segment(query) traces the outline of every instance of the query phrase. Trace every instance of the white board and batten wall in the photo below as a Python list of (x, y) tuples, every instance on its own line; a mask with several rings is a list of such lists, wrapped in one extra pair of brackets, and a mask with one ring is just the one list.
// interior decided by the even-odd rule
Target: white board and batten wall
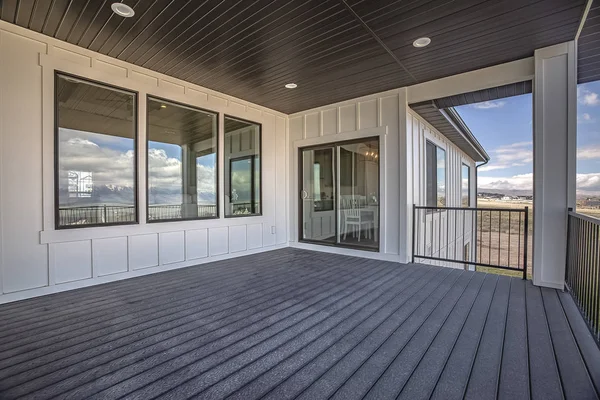
[[(476, 196), (475, 177), (476, 173), (474, 160), (456, 146), (409, 107), (407, 111), (407, 145), (408, 151), (409, 180), (412, 184), (412, 191), (409, 195), (410, 214), (408, 220), (412, 222), (412, 204), (426, 206), (426, 170), (425, 149), (427, 140), (445, 150), (446, 164), (446, 206), (451, 207), (461, 207), (462, 201), (462, 164), (468, 165), (470, 169), (470, 206), (475, 208)], [(470, 243), (471, 259), (475, 257), (475, 246), (472, 242), (474, 225), (470, 214), (466, 212), (464, 223), (460, 211), (457, 211), (456, 228), (454, 211), (446, 211), (439, 213), (429, 214), (424, 220), (414, 222), (420, 225), (417, 229), (426, 248), (426, 254), (436, 257), (458, 259), (463, 260), (463, 249), (465, 244)], [(458, 268), (464, 267), (460, 264), (429, 260), (428, 263)], [(428, 228), (433, 226), (435, 231), (432, 235), (424, 235), (426, 223)], [(436, 221), (432, 224), (431, 218), (441, 218), (441, 222)], [(463, 222), (465, 233), (463, 237)], [(411, 249), (413, 243), (408, 243)]]
[[(401, 261), (399, 213), (399, 209), (396, 205), (401, 197), (397, 171), (400, 167), (398, 154), (400, 138), (399, 123), (400, 97), (404, 90), (393, 90), (377, 94), (330, 105), (290, 115), (289, 120), (289, 155), (290, 209), (289, 238), (292, 246), (365, 257)], [(379, 137), (380, 187), (380, 249), (378, 253), (302, 243), (299, 240), (298, 214), (300, 186), (298, 181), (299, 171), (299, 148), (329, 143), (371, 137)]]
[[(290, 116), (71, 45), (19, 27), (0, 21), (0, 54), (9, 55), (0, 59), (0, 303), (217, 260), (290, 245), (300, 247), (403, 262), (410, 261), (412, 218), (412, 204), (424, 204), (425, 140), (428, 135), (446, 145), (448, 197), (448, 205), (460, 205), (460, 165), (467, 160), (471, 167), (472, 181), (475, 173), (474, 163), (438, 132), (408, 108), (406, 87), (297, 113)], [(224, 147), (223, 114), (262, 124), (262, 216), (224, 219), (224, 159), (219, 156), (219, 207), (221, 218), (215, 220), (145, 223), (146, 197), (145, 98), (147, 94), (219, 113), (219, 151), (222, 156)], [(54, 74), (56, 70), (138, 92), (138, 187), (140, 223), (136, 225), (54, 230)], [(380, 140), (380, 253), (304, 244), (298, 242), (299, 159), (298, 148), (377, 136)]]
[[(288, 242), (286, 115), (213, 91), (74, 46), (16, 26), (0, 20), (0, 170), (0, 303), (175, 268), (286, 246)], [(223, 114), (262, 124), (262, 216), (223, 219), (224, 200), (223, 157), (219, 156), (219, 199), (220, 219), (145, 224), (146, 195), (145, 98), (147, 94), (220, 113), (219, 150), (223, 154)], [(136, 225), (54, 230), (54, 71), (60, 71), (138, 92), (138, 187), (140, 223)]]

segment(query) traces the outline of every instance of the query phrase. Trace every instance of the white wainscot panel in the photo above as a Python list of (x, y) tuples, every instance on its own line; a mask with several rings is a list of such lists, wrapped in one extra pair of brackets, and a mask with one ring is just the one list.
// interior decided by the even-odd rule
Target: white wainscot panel
[(94, 273), (98, 276), (103, 276), (118, 273), (126, 272), (128, 269), (128, 258), (127, 237), (118, 237), (114, 238), (95, 239), (92, 241)]
[(322, 111), (322, 123), (323, 135), (332, 135), (337, 133), (337, 109), (331, 109)]
[(71, 242), (52, 244), (51, 251), (53, 255), (55, 281), (57, 284), (92, 278), (91, 240)]
[(186, 259), (190, 260), (208, 257), (208, 233), (207, 229), (200, 229), (198, 230), (188, 230), (185, 235), (186, 241)]
[(231, 226), (229, 229), (229, 249), (231, 253), (242, 251), (246, 251), (246, 228), (245, 224), (240, 226)]
[(340, 128), (340, 132), (345, 132), (358, 130), (356, 128), (356, 107), (354, 103), (350, 105), (342, 106), (339, 109)]
[(129, 237), (129, 256), (131, 268), (135, 270), (144, 268), (153, 267), (158, 265), (158, 238), (157, 234), (148, 234), (146, 235), (137, 235)]
[(314, 138), (320, 136), (320, 119), (319, 113), (314, 113), (312, 114), (307, 114), (305, 123), (306, 125), (306, 138)]
[(371, 128), (376, 127), (378, 119), (377, 110), (377, 99), (371, 100), (359, 103), (359, 111), (360, 109), (359, 117), (360, 129)]
[(179, 231), (177, 232), (167, 232), (159, 234), (159, 242), (160, 248), (159, 252), (161, 265), (181, 262), (185, 260), (185, 235), (183, 231)]
[(261, 248), (263, 245), (263, 224), (253, 224), (247, 226), (247, 246), (248, 250), (252, 249)]
[(209, 255), (212, 256), (226, 254), (229, 252), (229, 248), (228, 227), (220, 227), (216, 228), (209, 228)]

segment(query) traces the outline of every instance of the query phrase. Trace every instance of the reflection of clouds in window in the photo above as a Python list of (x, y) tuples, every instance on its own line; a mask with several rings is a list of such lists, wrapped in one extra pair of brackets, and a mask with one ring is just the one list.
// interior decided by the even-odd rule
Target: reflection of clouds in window
[[(60, 128), (59, 132), (60, 138), (59, 153), (60, 173), (64, 174), (73, 171), (83, 171), (93, 175), (93, 186), (126, 187), (132, 187), (134, 172), (134, 162), (133, 139), (114, 137), (108, 141), (106, 137), (110, 135), (64, 129)], [(68, 181), (61, 180), (61, 184), (69, 186), (73, 180), (69, 177)], [(69, 188), (59, 187), (64, 190)]]
[(216, 174), (216, 158), (214, 153), (199, 157), (196, 160), (197, 185), (198, 201), (199, 204), (207, 203), (205, 204), (211, 204), (215, 203), (216, 197), (216, 187), (217, 183)]
[(231, 168), (231, 184), (237, 195), (237, 201), (242, 202), (249, 202), (251, 199), (251, 182), (252, 178), (251, 167), (251, 159), (245, 159), (243, 160), (236, 160), (232, 162)]

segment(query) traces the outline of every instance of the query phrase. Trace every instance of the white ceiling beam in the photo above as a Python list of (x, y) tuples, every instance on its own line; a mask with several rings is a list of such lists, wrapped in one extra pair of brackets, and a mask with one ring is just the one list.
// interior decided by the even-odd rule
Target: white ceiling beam
[(410, 86), (408, 88), (408, 103), (411, 104), (474, 91), (492, 88), (513, 83), (525, 81), (533, 79), (535, 71), (534, 58), (531, 57), (519, 60), (451, 76)]

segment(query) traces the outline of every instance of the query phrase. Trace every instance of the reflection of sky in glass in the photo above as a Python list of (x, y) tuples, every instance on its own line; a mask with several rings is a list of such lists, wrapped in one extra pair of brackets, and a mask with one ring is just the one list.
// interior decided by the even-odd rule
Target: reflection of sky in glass
[(233, 202), (250, 202), (251, 198), (251, 161), (248, 157), (247, 159), (237, 160), (233, 160), (231, 163), (231, 178), (232, 194), (235, 190), (238, 199)]
[(437, 150), (437, 174), (438, 194), (442, 196), (445, 192), (445, 151), (438, 147)]
[[(58, 160), (59, 166), (59, 205), (75, 205), (84, 203), (85, 205), (104, 204), (133, 205), (134, 197), (134, 139), (104, 134), (63, 128), (59, 128)], [(74, 171), (83, 171), (94, 177), (87, 185), (85, 196), (69, 194), (69, 182), (68, 173)]]

